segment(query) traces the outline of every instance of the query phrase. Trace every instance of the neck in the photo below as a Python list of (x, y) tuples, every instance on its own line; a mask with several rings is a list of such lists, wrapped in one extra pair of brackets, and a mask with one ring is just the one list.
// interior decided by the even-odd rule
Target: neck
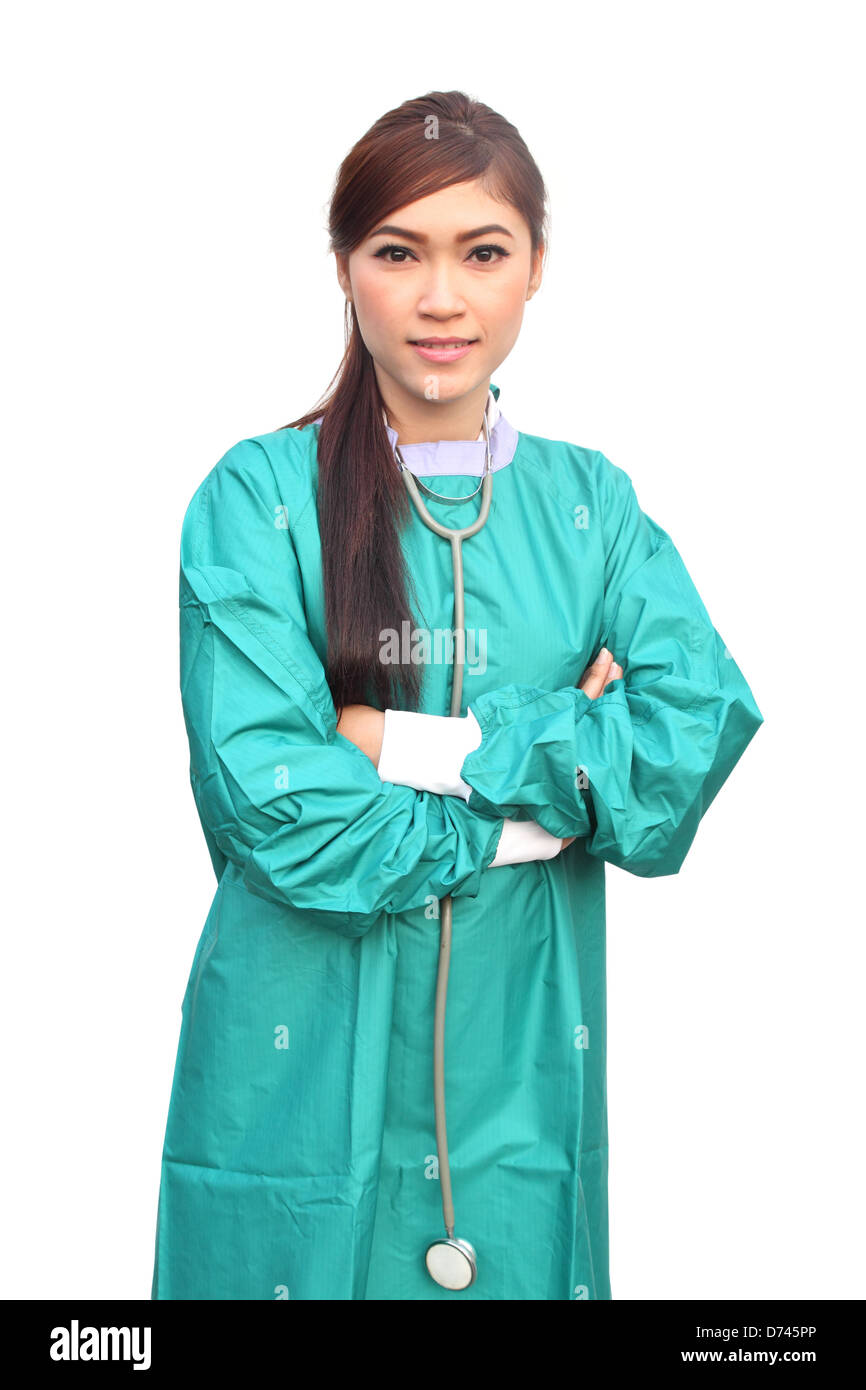
[(418, 398), (389, 377), (383, 379), (377, 366), (380, 389), (390, 426), (397, 431), (397, 443), (406, 445), (444, 440), (476, 440), (482, 430), (489, 389), (489, 382), (482, 383), (465, 394), (450, 400)]

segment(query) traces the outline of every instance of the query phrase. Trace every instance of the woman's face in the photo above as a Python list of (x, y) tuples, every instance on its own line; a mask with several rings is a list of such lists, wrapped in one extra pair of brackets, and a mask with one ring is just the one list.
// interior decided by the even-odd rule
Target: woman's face
[[(348, 256), (337, 255), (338, 280), (353, 303), (363, 341), (373, 357), (383, 397), (399, 409), (410, 396), (416, 401), (455, 400), (481, 390), (482, 404), (491, 375), (508, 355), (520, 332), (525, 304), (540, 284), (543, 247), (532, 257), (529, 227), (515, 207), (492, 200), (475, 181), (452, 186), (398, 209)], [(461, 339), (464, 347), (426, 350), (414, 345), (433, 339)]]

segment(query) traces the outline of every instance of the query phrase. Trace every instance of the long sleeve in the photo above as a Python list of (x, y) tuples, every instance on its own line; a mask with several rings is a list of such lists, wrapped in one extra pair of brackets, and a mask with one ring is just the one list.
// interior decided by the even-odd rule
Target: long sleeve
[(553, 691), (513, 684), (480, 695), (469, 704), (482, 730), (481, 744), (466, 757), (459, 774), (471, 788), (468, 806), (503, 816), (526, 813), (555, 835), (582, 837), (588, 853), (640, 876), (651, 877), (678, 873), (701, 819), (763, 721), (748, 684), (709, 617), (681, 557), (666, 532), (641, 509), (628, 475), (599, 454), (598, 492), (604, 547), (604, 593), (602, 622), (589, 659), (606, 645), (624, 672), (594, 701), (576, 686)]
[(470, 810), (465, 802), (383, 782), (370, 758), (336, 731), (336, 714), (322, 664), (307, 632), (302, 579), (291, 528), (294, 521), (313, 501), (300, 469), (281, 459), (282, 497), (268, 452), (257, 440), (244, 440), (232, 447), (203, 481), (189, 504), (182, 527), (180, 579), (180, 659), (183, 712), (190, 745), (190, 781), (210, 854), (218, 877), (229, 860), (241, 870), (244, 886), (261, 897), (321, 915), (322, 924), (350, 937), (364, 934), (380, 913), (413, 909), (450, 894), (474, 897), (498, 847), (504, 819)]

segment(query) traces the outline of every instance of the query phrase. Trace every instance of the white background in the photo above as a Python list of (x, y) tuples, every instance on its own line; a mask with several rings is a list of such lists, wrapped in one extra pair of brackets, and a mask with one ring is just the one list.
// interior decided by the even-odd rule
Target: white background
[(493, 375), (515, 428), (600, 449), (631, 476), (642, 505), (673, 537), (715, 623), (747, 678), (766, 721), (708, 813), (679, 876), (648, 881), (608, 868), (611, 1279), (613, 1299), (864, 1298), (863, 587), (863, 7), (849, 4), (689, 3), (385, 7), (270, 4), (78, 4), (7, 10), (0, 86), (4, 131), (4, 623), (7, 640), (2, 1038), (4, 1086), (2, 1297), (149, 1299), (161, 1151), (186, 978), (216, 883), (193, 804), (177, 675), (179, 523), (195, 487), (233, 442), (281, 426), (316, 403), (341, 360), (343, 300), (326, 246), (326, 206), (340, 159), (381, 113), (431, 89), (463, 88), (513, 121), (539, 164), (552, 200), (552, 242), (545, 277), (512, 355)]

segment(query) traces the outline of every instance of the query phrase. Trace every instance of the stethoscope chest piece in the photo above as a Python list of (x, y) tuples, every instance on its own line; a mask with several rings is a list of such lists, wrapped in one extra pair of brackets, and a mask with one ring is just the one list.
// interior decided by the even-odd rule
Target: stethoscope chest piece
[(453, 1290), (461, 1290), (467, 1288), (475, 1281), (477, 1274), (476, 1252), (470, 1242), (454, 1237), (441, 1237), (431, 1243), (427, 1250), (425, 1258), (427, 1269), (434, 1281), (442, 1287)]

